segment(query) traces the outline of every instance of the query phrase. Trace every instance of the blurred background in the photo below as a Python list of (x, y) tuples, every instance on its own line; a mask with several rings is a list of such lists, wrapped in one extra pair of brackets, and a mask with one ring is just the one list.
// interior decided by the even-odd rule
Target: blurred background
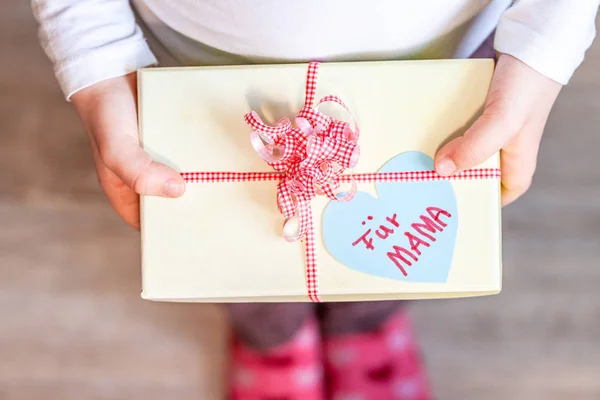
[[(87, 140), (72, 108), (64, 101), (47, 60), (40, 47), (28, 0), (0, 0), (0, 399), (92, 400), (99, 399), (218, 399), (225, 358), (226, 320), (219, 307), (208, 305), (150, 303), (140, 299), (139, 235), (120, 221), (103, 196), (96, 179)], [(563, 90), (547, 126), (534, 185), (524, 198), (504, 210), (504, 292), (489, 298), (416, 302), (413, 311), (439, 400), (600, 399), (600, 176), (600, 42), (598, 38), (569, 86)]]

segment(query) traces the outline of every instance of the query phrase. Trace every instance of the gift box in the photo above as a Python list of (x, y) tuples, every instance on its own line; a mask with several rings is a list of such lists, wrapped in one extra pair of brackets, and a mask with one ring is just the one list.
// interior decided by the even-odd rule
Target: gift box
[(187, 181), (185, 194), (179, 198), (141, 197), (142, 262), (142, 297), (149, 300), (201, 302), (344, 301), (465, 297), (495, 294), (501, 290), (501, 215), (499, 154), (478, 166), (451, 177), (442, 177), (434, 171), (433, 156), (444, 143), (463, 133), (481, 113), (494, 70), (493, 60), (441, 60), (165, 68), (142, 69), (138, 73), (139, 126), (142, 145), (155, 159), (177, 169)]

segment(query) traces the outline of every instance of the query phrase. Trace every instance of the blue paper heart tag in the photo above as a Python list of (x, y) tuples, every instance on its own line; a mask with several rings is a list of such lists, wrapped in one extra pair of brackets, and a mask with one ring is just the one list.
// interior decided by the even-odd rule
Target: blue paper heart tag
[[(358, 192), (351, 202), (329, 201), (322, 216), (322, 234), (325, 247), (334, 258), (351, 269), (375, 276), (410, 282), (443, 283), (447, 281), (452, 262), (458, 225), (457, 203), (451, 181), (423, 181), (419, 182), (380, 182), (375, 184), (378, 198), (364, 192)], [(397, 155), (386, 163), (378, 172), (400, 172), (434, 170), (433, 158), (421, 152), (408, 152)]]

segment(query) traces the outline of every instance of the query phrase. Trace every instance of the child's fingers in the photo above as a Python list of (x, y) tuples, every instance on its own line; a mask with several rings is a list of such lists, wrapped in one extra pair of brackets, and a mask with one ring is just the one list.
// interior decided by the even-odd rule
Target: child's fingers
[[(119, 172), (119, 176), (101, 160), (100, 152), (95, 142), (92, 142), (92, 150), (100, 184), (108, 199), (111, 205), (123, 220), (129, 225), (135, 229), (139, 230), (140, 226), (139, 203), (139, 198), (138, 194), (152, 194), (152, 182), (156, 180), (152, 170), (138, 175), (137, 179), (131, 179), (132, 174), (136, 174), (139, 169), (132, 165), (131, 168), (121, 166), (128, 163), (118, 163), (119, 157), (114, 157), (114, 161), (105, 157), (106, 162)], [(150, 161), (151, 166), (155, 165), (160, 169), (168, 169), (168, 177), (173, 171), (164, 165)], [(141, 151), (141, 157), (149, 157), (146, 153), (141, 150), (138, 145), (137, 150)], [(178, 179), (181, 176), (175, 172)]]
[(185, 189), (185, 184), (179, 173), (165, 165), (152, 160), (151, 156), (140, 147), (138, 136), (138, 128), (136, 107), (135, 74), (102, 82), (95, 88), (91, 87), (88, 91), (73, 97), (75, 103), (90, 135), (90, 140), (97, 149), (99, 161), (132, 190), (141, 195), (173, 197), (178, 197), (182, 195)]
[(487, 109), (484, 113), (467, 131), (464, 135), (453, 140), (444, 146), (436, 155), (436, 171), (442, 175), (449, 175), (462, 170), (475, 167), (484, 162), (506, 145), (515, 134), (517, 129), (511, 125), (502, 113), (494, 111), (493, 108)]
[(506, 57), (502, 55), (499, 59), (488, 93), (485, 108), (482, 114), (463, 136), (453, 140), (441, 149), (436, 156), (436, 170), (443, 175), (450, 175), (461, 170), (475, 167), (484, 162), (501, 149), (520, 129), (524, 121), (529, 104), (529, 100), (521, 93), (523, 84), (527, 81), (528, 76), (524, 76), (523, 67), (519, 61), (511, 57)]
[(436, 170), (443, 175), (450, 175), (459, 171), (475, 167), (484, 162), (506, 145), (519, 129), (522, 116), (518, 108), (513, 107), (514, 99), (512, 95), (515, 77), (507, 76), (506, 62), (500, 62), (493, 77), (486, 101), (485, 109), (482, 114), (466, 132), (463, 136), (455, 139), (442, 148), (436, 156)]
[(98, 170), (99, 179), (102, 187), (111, 205), (118, 214), (128, 225), (137, 230), (140, 230), (139, 195), (126, 185), (111, 171), (100, 164), (103, 171)]
[(136, 141), (129, 136), (119, 137), (121, 143), (117, 146), (113, 146), (108, 142), (108, 149), (99, 148), (100, 158), (104, 165), (109, 169), (129, 187), (137, 193), (141, 195), (173, 197), (179, 197), (185, 192), (185, 183), (180, 174), (171, 168), (163, 164), (153, 161), (150, 155), (143, 150)]
[(502, 205), (504, 206), (513, 202), (525, 193), (531, 185), (536, 168), (537, 163), (538, 143), (520, 143), (517, 140), (502, 151), (501, 163), (502, 175)]
[(85, 126), (89, 138), (100, 183), (112, 206), (117, 212), (130, 226), (139, 229), (139, 195), (174, 197), (179, 197), (184, 193), (185, 187), (184, 180), (178, 172), (163, 164), (156, 162), (139, 145), (136, 106), (136, 77), (133, 73), (126, 76), (104, 80), (74, 94), (72, 100)]

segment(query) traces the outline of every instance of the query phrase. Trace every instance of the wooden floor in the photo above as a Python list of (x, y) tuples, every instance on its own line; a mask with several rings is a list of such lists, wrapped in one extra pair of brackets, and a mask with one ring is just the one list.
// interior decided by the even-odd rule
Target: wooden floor
[[(219, 383), (223, 373), (225, 319), (219, 308), (212, 306), (155, 304), (139, 300), (139, 236), (124, 226), (111, 210), (98, 187), (85, 138), (71, 108), (62, 99), (48, 63), (36, 41), (35, 25), (26, 0), (0, 0), (0, 249), (0, 400), (88, 400), (219, 399)], [(519, 202), (504, 211), (505, 289), (500, 296), (480, 299), (420, 302), (413, 308), (439, 400), (527, 400), (600, 399), (600, 124), (600, 39), (571, 83), (562, 94), (549, 122), (533, 189)]]

